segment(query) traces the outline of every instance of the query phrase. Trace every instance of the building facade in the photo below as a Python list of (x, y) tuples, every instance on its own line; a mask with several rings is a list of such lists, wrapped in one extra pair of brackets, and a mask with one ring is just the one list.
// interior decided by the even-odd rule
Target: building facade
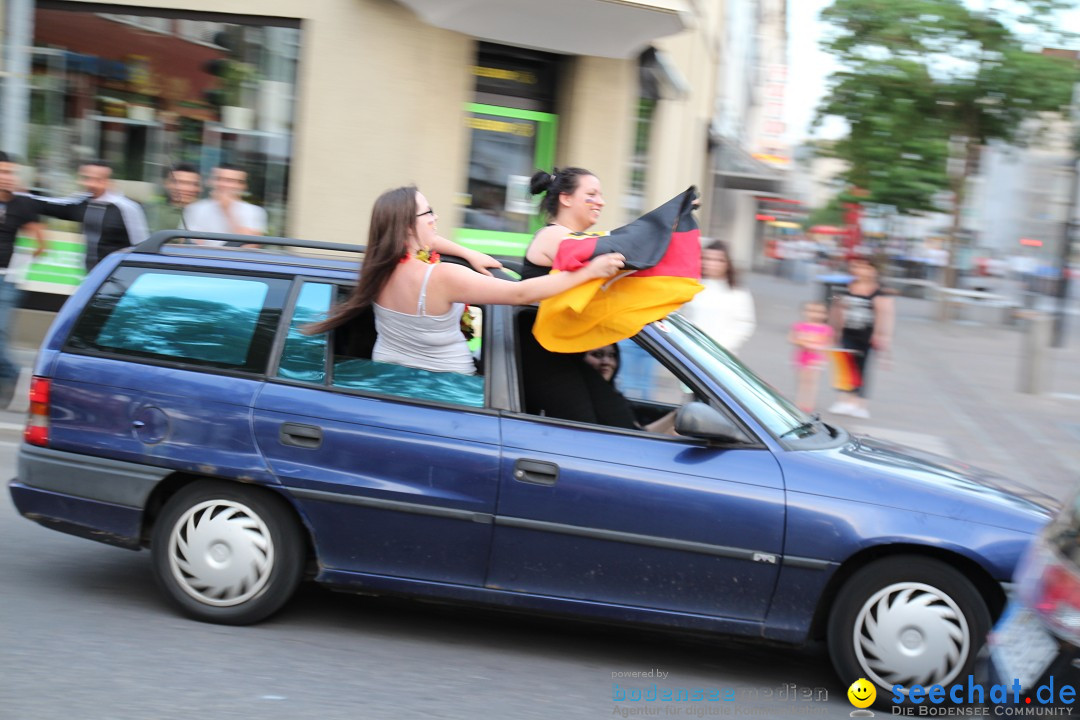
[(571, 165), (586, 167), (601, 177), (608, 205), (597, 229), (610, 229), (695, 184), (708, 191), (712, 181), (709, 134), (718, 83), (723, 0), (550, 0), (542, 4), (516, 0), (312, 0), (142, 0), (136, 5), (106, 0), (0, 0), (4, 46), (4, 108), (0, 109), (0, 135), (6, 150), (27, 158), (30, 187), (58, 195), (73, 190), (78, 162), (99, 156), (110, 162), (122, 191), (143, 203), (160, 202), (162, 174), (177, 163), (193, 163), (205, 173), (222, 161), (248, 169), (250, 200), (268, 210), (270, 233), (345, 243), (364, 242), (371, 205), (384, 189), (415, 182), (439, 211), (442, 233), (490, 252), (519, 254), (541, 223), (526, 184), (534, 169)]

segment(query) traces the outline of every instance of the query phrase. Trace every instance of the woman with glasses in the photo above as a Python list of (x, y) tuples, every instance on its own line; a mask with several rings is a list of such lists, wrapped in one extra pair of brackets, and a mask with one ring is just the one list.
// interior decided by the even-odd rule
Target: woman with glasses
[(368, 307), (373, 309), (377, 335), (371, 359), (439, 372), (476, 373), (476, 367), (459, 325), (466, 304), (529, 304), (570, 289), (591, 279), (611, 277), (624, 265), (621, 253), (600, 254), (581, 269), (518, 282), (498, 279), (455, 264), (439, 262), (438, 246), (447, 247), (435, 228), (438, 217), (427, 200), (413, 185), (386, 191), (376, 201), (372, 212), (367, 247), (357, 286), (345, 301), (332, 308), (327, 319), (306, 328), (309, 334), (326, 332), (359, 317)]

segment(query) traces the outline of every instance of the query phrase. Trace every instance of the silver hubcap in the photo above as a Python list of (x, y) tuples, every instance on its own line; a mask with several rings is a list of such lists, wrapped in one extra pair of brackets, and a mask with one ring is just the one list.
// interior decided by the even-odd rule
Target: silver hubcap
[(174, 578), (187, 594), (202, 603), (219, 607), (238, 605), (251, 599), (264, 590), (274, 565), (274, 549), (269, 530), (263, 521), (248, 507), (234, 501), (210, 500), (191, 507), (178, 519), (170, 534), (168, 551), (171, 570)]
[(865, 669), (868, 678), (883, 687), (939, 684), (947, 685), (956, 677), (969, 655), (971, 644), (970, 632), (964, 615), (955, 602), (938, 588), (916, 582), (900, 582), (882, 589), (869, 598), (860, 611), (853, 629), (853, 641), (860, 666)]

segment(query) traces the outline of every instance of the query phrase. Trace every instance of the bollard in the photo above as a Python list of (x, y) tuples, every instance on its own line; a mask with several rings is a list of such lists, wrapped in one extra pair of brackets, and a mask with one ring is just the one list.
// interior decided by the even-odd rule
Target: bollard
[(1048, 314), (1032, 310), (1025, 310), (1016, 313), (1016, 317), (1020, 319), (1023, 331), (1021, 345), (1019, 386), (1017, 391), (1030, 394), (1041, 394), (1046, 384), (1046, 362), (1051, 336), (1052, 322)]

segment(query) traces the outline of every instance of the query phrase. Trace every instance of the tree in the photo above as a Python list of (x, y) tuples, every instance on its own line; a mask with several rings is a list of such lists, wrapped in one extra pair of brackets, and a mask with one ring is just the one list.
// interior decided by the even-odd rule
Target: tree
[[(977, 168), (980, 150), (990, 139), (1022, 144), (1026, 121), (1041, 113), (1060, 111), (1067, 104), (1080, 73), (1075, 61), (1039, 53), (1028, 42), (1062, 42), (1066, 34), (1054, 30), (1054, 12), (1076, 4), (1066, 0), (1020, 0), (996, 4), (1012, 7), (1012, 14), (994, 4), (976, 9), (961, 0), (837, 0), (821, 14), (836, 32), (821, 43), (844, 67), (830, 78), (830, 90), (818, 108), (817, 122), (830, 114), (847, 120), (851, 133), (833, 145), (830, 154), (848, 162), (847, 182), (868, 192), (867, 201), (894, 206), (904, 214), (935, 209), (934, 196), (946, 189), (953, 192), (953, 219), (949, 253), (958, 239), (968, 179)], [(950, 144), (953, 148), (953, 165), (950, 169)]]

